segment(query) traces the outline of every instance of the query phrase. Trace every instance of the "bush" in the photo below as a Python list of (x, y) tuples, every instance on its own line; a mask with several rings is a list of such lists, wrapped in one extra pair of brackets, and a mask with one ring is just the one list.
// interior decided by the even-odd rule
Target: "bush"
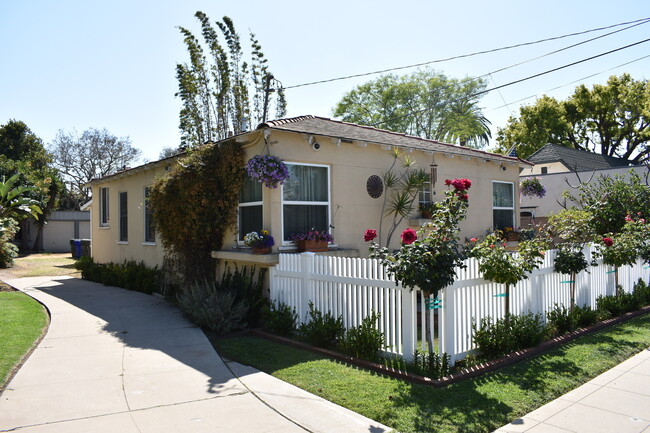
[(437, 353), (423, 352), (416, 350), (414, 353), (413, 361), (406, 366), (408, 370), (416, 374), (434, 379), (440, 379), (450, 374), (452, 368), (450, 355), (444, 353), (441, 355)]
[(111, 263), (101, 264), (95, 263), (91, 257), (83, 256), (75, 264), (75, 268), (81, 271), (83, 279), (101, 283), (107, 285), (120, 287), (150, 294), (158, 291), (162, 284), (162, 273), (157, 267), (151, 268), (147, 267), (143, 262), (125, 261), (121, 264)]
[(580, 328), (592, 325), (598, 322), (602, 318), (598, 310), (594, 310), (586, 305), (582, 307), (578, 306), (574, 308), (573, 314), (576, 327)]
[(639, 309), (641, 307), (640, 302), (642, 295), (640, 294), (644, 293), (641, 287), (639, 291), (639, 295), (622, 291), (620, 285), (617, 288), (617, 294), (612, 296), (601, 296), (596, 299), (597, 308), (606, 314), (614, 317), (619, 316), (625, 313)]
[(633, 289), (633, 293), (637, 301), (639, 308), (641, 308), (645, 306), (650, 305), (650, 285), (646, 284), (640, 277), (639, 280), (635, 284)]
[(556, 304), (554, 309), (547, 312), (548, 325), (552, 334), (555, 335), (563, 335), (576, 329), (592, 325), (599, 320), (599, 313), (597, 310), (593, 310), (588, 306), (576, 306), (572, 312), (565, 307)]
[(235, 293), (238, 301), (243, 301), (247, 304), (248, 308), (245, 316), (245, 320), (249, 327), (258, 327), (263, 309), (267, 304), (267, 300), (263, 295), (263, 286), (266, 269), (262, 267), (258, 272), (255, 266), (248, 267), (244, 266), (240, 269), (236, 264), (233, 271), (230, 267), (226, 267), (221, 279), (220, 286), (223, 289), (229, 290)]
[(371, 361), (377, 361), (379, 358), (379, 353), (385, 346), (385, 335), (376, 328), (376, 324), (380, 317), (380, 313), (372, 313), (364, 318), (359, 326), (348, 329), (345, 334), (341, 339), (339, 345), (342, 351), (354, 357)]
[(18, 224), (13, 218), (5, 218), (0, 221), (0, 268), (6, 268), (12, 266), (16, 257), (18, 256), (18, 247), (14, 244), (11, 241), (18, 231)]
[(474, 335), (473, 340), (481, 354), (486, 359), (492, 359), (511, 352), (535, 346), (544, 340), (548, 336), (548, 331), (542, 320), (541, 314), (529, 314), (517, 316), (512, 315), (499, 319), (495, 322), (489, 316), (481, 320), (479, 326), (473, 325)]
[(245, 326), (245, 316), (248, 310), (248, 306), (245, 300), (237, 299), (237, 295), (233, 290), (225, 289), (218, 283), (205, 281), (200, 283), (196, 282), (177, 294), (178, 304), (183, 313), (200, 326), (211, 330), (219, 334), (225, 334)]
[(271, 303), (264, 311), (264, 318), (265, 326), (272, 332), (279, 335), (287, 337), (293, 335), (297, 328), (298, 315), (296, 313), (295, 309), (283, 303)]
[(325, 314), (315, 309), (311, 301), (309, 304), (308, 322), (300, 326), (299, 333), (304, 340), (313, 345), (326, 348), (334, 348), (344, 333), (343, 321), (342, 316), (334, 318), (330, 311)]

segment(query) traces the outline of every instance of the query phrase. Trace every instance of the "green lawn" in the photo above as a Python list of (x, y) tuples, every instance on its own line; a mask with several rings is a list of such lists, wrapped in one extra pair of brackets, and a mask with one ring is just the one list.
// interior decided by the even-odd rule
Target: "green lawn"
[(47, 312), (39, 303), (21, 292), (13, 291), (0, 291), (0, 390), (4, 389), (9, 375), (30, 349), (41, 334), (48, 321)]
[(435, 388), (408, 383), (354, 367), (315, 354), (254, 337), (223, 338), (214, 341), (220, 353), (225, 357), (254, 367), (403, 432), (489, 432), (539, 407), (607, 370), (636, 353), (650, 346), (650, 313), (617, 326), (583, 337), (547, 353), (485, 375), (442, 388)]

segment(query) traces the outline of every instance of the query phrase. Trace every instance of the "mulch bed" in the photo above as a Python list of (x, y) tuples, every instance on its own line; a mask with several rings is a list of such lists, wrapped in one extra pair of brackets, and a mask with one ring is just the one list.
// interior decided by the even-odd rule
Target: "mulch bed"
[(441, 379), (433, 379), (399, 370), (380, 364), (359, 359), (333, 351), (309, 345), (305, 343), (276, 335), (259, 329), (249, 330), (251, 334), (280, 343), (326, 356), (360, 367), (410, 382), (436, 387), (443, 387), (456, 382), (481, 375), (549, 351), (561, 345), (583, 336), (626, 321), (639, 316), (650, 313), (650, 305), (642, 309), (600, 322), (592, 326), (580, 329), (544, 342), (534, 347), (512, 353), (497, 359), (466, 368), (456, 373)]
[(16, 291), (18, 290), (10, 286), (5, 283), (0, 281), (0, 292), (11, 292)]

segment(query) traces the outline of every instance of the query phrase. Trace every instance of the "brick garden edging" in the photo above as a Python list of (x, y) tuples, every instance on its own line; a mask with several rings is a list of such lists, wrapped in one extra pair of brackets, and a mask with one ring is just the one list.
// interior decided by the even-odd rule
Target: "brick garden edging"
[(559, 346), (591, 333), (607, 328), (645, 314), (650, 313), (650, 305), (636, 311), (627, 313), (620, 316), (602, 321), (594, 325), (545, 341), (534, 347), (511, 353), (497, 359), (466, 368), (455, 374), (439, 379), (433, 379), (388, 367), (384, 365), (359, 359), (333, 351), (317, 347), (295, 340), (272, 334), (262, 330), (256, 329), (249, 331), (254, 335), (294, 347), (330, 357), (341, 361), (386, 375), (414, 383), (422, 384), (435, 387), (443, 387), (456, 382), (481, 375), (549, 351)]

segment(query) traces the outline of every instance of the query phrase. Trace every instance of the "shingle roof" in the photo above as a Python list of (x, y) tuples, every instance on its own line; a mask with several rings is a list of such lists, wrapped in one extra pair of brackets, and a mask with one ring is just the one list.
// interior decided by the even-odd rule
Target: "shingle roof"
[(582, 171), (596, 170), (633, 165), (630, 160), (594, 153), (553, 144), (547, 144), (526, 159), (536, 164), (555, 162), (562, 162), (569, 170)]
[(476, 157), (491, 160), (519, 162), (527, 162), (517, 158), (483, 151), (471, 148), (454, 145), (423, 138), (351, 123), (315, 116), (308, 115), (291, 118), (268, 121), (259, 125), (257, 129), (269, 128), (330, 137), (348, 140), (423, 150), (427, 151), (442, 152), (461, 156)]

